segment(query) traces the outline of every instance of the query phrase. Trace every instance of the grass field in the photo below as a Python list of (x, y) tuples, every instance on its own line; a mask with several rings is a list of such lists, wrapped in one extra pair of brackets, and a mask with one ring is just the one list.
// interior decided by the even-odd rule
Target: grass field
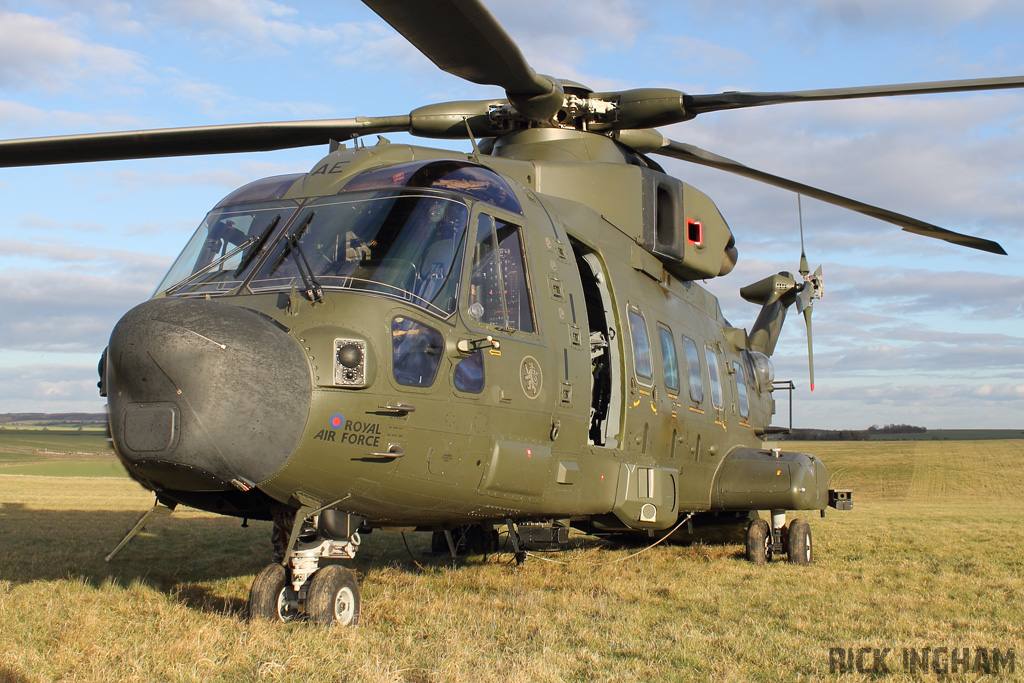
[(14, 428), (0, 428), (0, 452), (12, 450), (50, 450), (63, 452), (113, 453), (107, 434), (106, 429), (87, 429), (33, 428), (24, 427)]
[(127, 472), (115, 457), (105, 429), (76, 429), (9, 427), (0, 429), (0, 475), (25, 475), (71, 477), (128, 477)]
[[(548, 556), (567, 565), (532, 558), (517, 568), (508, 554), (452, 563), (428, 555), (426, 534), (407, 533), (412, 552), (426, 572), (414, 566), (399, 534), (376, 532), (366, 537), (355, 566), (362, 585), (363, 611), (359, 628), (345, 630), (246, 622), (245, 603), (252, 576), (270, 560), (269, 526), (183, 510), (156, 520), (109, 565), (101, 559), (152, 502), (152, 497), (127, 478), (0, 476), (0, 681), (139, 681), (570, 681), (979, 680), (977, 675), (905, 672), (899, 655), (904, 648), (956, 648), (1014, 650), (1017, 679), (1024, 670), (1024, 538), (1017, 533), (1024, 511), (1024, 441), (784, 444), (787, 450), (807, 450), (821, 456), (833, 474), (833, 486), (854, 487), (855, 510), (812, 519), (817, 561), (804, 569), (778, 561), (760, 568), (745, 562), (740, 545), (659, 546), (636, 558), (624, 559), (636, 549), (589, 547)], [(830, 649), (890, 648), (888, 675), (830, 673)]]

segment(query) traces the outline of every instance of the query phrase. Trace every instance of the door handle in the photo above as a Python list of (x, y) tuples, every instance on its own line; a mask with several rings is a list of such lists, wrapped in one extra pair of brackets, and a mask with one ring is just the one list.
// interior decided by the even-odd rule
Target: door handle
[(392, 459), (396, 459), (404, 456), (405, 454), (404, 448), (398, 443), (388, 443), (388, 450), (383, 452), (367, 452), (366, 456), (380, 457)]
[(394, 404), (389, 403), (384, 405), (379, 405), (378, 408), (384, 410), (393, 411), (405, 414), (415, 412), (416, 408), (413, 405), (400, 401)]

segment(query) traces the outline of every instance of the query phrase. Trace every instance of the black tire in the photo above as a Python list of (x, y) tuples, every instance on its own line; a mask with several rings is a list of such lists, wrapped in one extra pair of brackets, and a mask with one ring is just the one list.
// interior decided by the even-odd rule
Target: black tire
[(765, 520), (759, 518), (750, 521), (746, 534), (746, 559), (755, 564), (766, 564), (770, 558), (769, 546), (770, 542), (770, 532), (768, 524)]
[(807, 566), (813, 563), (813, 551), (811, 530), (808, 522), (803, 519), (793, 519), (789, 526), (788, 541), (788, 559), (791, 564)]
[(286, 569), (280, 564), (274, 563), (267, 566), (257, 574), (250, 589), (249, 600), (249, 620), (264, 620), (285, 623), (295, 620), (300, 613), (298, 597), (288, 579)]
[(320, 568), (310, 579), (306, 602), (306, 610), (313, 622), (323, 626), (354, 626), (358, 623), (361, 602), (358, 582), (353, 572), (338, 565), (331, 565)]

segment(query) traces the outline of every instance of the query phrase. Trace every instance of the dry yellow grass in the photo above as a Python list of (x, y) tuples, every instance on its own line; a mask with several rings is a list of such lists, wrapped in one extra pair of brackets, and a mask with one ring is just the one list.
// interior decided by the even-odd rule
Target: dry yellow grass
[(1024, 506), (1018, 493), (1024, 485), (1024, 441), (1007, 442), (918, 442), (796, 445), (821, 456), (834, 474), (834, 484), (855, 487), (856, 510), (812, 519), (817, 563), (804, 569), (779, 562), (760, 568), (744, 562), (740, 545), (660, 546), (637, 558), (611, 564), (635, 549), (584, 548), (551, 556), (567, 565), (531, 559), (518, 569), (508, 555), (451, 564), (426, 555), (427, 538), (410, 534), (414, 554), (427, 571), (416, 569), (398, 535), (377, 532), (367, 536), (355, 564), (363, 590), (363, 613), (359, 628), (325, 630), (307, 625), (249, 624), (243, 614), (252, 576), (269, 560), (269, 527), (186, 510), (155, 521), (109, 566), (101, 559), (153, 499), (128, 480), (0, 476), (0, 681), (465, 681), (864, 680), (869, 675), (829, 673), (829, 648), (892, 648), (889, 680), (973, 680), (977, 677), (901, 672), (899, 648), (954, 647), (1014, 649), (1018, 660), (1024, 656), (1024, 540), (1016, 533)]

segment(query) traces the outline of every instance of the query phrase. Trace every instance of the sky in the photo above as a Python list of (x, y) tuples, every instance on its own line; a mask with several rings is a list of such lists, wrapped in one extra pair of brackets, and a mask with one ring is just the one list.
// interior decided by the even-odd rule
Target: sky
[[(796, 382), (793, 411), (796, 426), (839, 429), (903, 423), (935, 428), (1023, 428), (1024, 399), (1024, 90), (799, 104), (712, 113), (661, 130), (666, 135), (763, 170), (1003, 244), (1010, 256), (995, 256), (904, 233), (893, 226), (804, 198), (803, 219), (808, 260), (824, 269), (825, 295), (814, 307), (815, 390), (808, 391), (806, 341), (802, 319), (792, 312), (774, 358), (777, 378)], [(499, 89), (467, 83), (440, 71), (358, 1), (146, 0), (140, 1), (0, 0), (0, 138), (250, 122), (406, 114), (417, 106), (442, 101), (502, 97)], [(575, 80), (598, 90), (669, 86), (692, 93), (812, 89), (1024, 74), (1024, 4), (1011, 0), (732, 0), (591, 0), (586, 3), (486, 2), (538, 72)], [(207, 211), (234, 188), (263, 176), (311, 170), (327, 146), (279, 152), (85, 164), (0, 170), (0, 412), (103, 412), (96, 388), (98, 358), (117, 319), (151, 293)], [(738, 289), (780, 270), (796, 271), (800, 252), (797, 200), (793, 193), (659, 156), (664, 169), (712, 196), (737, 237), (741, 260), (732, 275), (707, 282), (732, 324), (750, 329), (758, 308), (739, 299)], [(776, 425), (788, 422), (788, 400), (780, 395)], [(466, 150), (463, 143), (418, 142)], [(395, 134), (392, 142), (413, 142), (409, 135)]]

